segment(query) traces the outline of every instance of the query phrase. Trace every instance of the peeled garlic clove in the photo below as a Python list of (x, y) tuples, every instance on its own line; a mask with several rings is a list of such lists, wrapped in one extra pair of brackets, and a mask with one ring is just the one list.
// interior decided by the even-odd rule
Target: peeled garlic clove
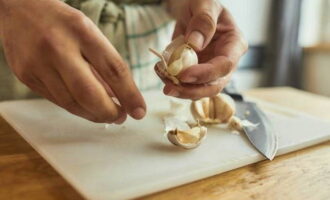
[(207, 128), (203, 126), (198, 126), (191, 129), (185, 130), (177, 130), (179, 129), (173, 130), (168, 132), (167, 136), (170, 142), (175, 145), (179, 146), (186, 149), (190, 149), (198, 147), (203, 139), (205, 138), (207, 132)]
[(175, 76), (179, 74), (182, 69), (182, 59), (178, 58), (180, 59), (176, 60), (169, 65), (167, 69), (167, 72), (173, 76)]
[(185, 49), (183, 51), (181, 55), (182, 61), (182, 69), (181, 71), (185, 70), (187, 68), (191, 67), (193, 65), (198, 64), (198, 57), (196, 53), (189, 45), (185, 45)]
[(180, 74), (180, 72), (189, 67), (193, 65), (198, 64), (198, 57), (196, 53), (189, 45), (185, 44), (181, 44), (181, 46), (178, 46), (176, 50), (172, 53), (167, 63), (168, 69), (167, 67), (167, 72), (173, 76), (176, 76)]
[(183, 44), (176, 50), (170, 58), (168, 63), (168, 67), (167, 69), (168, 73), (174, 76), (176, 76), (183, 70), (195, 64), (198, 64), (198, 60), (197, 55), (193, 49), (188, 45), (187, 44)]
[(170, 64), (175, 61), (182, 58), (183, 51), (184, 51), (187, 45), (185, 43), (181, 43), (183, 44), (178, 45), (175, 50), (174, 50), (170, 56), (169, 60), (168, 61), (169, 65)]

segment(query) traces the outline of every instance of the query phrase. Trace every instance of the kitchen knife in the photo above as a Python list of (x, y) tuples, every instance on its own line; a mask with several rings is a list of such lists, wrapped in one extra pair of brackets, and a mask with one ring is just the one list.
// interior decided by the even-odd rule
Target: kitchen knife
[(275, 133), (271, 123), (263, 111), (258, 107), (256, 103), (252, 102), (246, 101), (240, 93), (236, 89), (233, 82), (230, 82), (223, 91), (232, 97), (235, 101), (236, 107), (236, 111), (235, 116), (239, 117), (242, 120), (247, 120), (258, 126), (254, 127), (248, 126), (243, 126), (243, 129), (249, 140), (258, 151), (263, 155), (270, 160), (273, 159), (277, 151), (278, 145), (278, 141), (276, 133)]

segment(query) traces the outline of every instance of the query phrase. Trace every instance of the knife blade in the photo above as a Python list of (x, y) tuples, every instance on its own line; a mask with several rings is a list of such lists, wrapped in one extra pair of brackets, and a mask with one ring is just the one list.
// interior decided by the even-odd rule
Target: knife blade
[(258, 126), (254, 127), (248, 126), (243, 126), (243, 129), (247, 137), (254, 147), (263, 155), (268, 159), (271, 160), (273, 159), (277, 151), (278, 145), (278, 141), (277, 136), (270, 121), (264, 112), (258, 107), (256, 103), (252, 102), (246, 101), (240, 93), (236, 89), (233, 82), (231, 82), (225, 87), (224, 92), (232, 97), (235, 101), (236, 107), (236, 111), (235, 115), (242, 120), (247, 120)]

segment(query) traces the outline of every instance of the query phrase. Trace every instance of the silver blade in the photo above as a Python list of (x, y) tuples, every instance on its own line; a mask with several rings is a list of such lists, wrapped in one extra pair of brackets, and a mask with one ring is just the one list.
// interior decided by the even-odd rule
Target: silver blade
[(247, 136), (250, 141), (258, 151), (262, 153), (265, 157), (272, 161), (276, 153), (278, 145), (278, 141), (277, 136), (273, 129), (272, 125), (267, 117), (263, 111), (259, 109), (255, 103), (242, 101), (236, 101), (236, 116), (241, 119), (245, 119), (259, 126), (255, 127), (245, 127), (243, 128)]

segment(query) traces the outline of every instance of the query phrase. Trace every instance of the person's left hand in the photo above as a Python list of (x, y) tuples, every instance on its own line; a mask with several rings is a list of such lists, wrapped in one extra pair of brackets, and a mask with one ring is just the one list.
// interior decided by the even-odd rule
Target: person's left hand
[[(184, 5), (180, 16), (177, 20), (173, 38), (184, 34), (186, 42), (192, 46), (197, 53), (199, 60), (199, 64), (193, 66), (180, 73), (178, 77), (181, 82), (180, 86), (175, 84), (158, 74), (165, 84), (164, 93), (171, 96), (188, 99), (198, 99), (209, 96), (213, 96), (219, 93), (224, 87), (229, 80), (231, 75), (235, 68), (241, 56), (247, 51), (248, 45), (227, 9), (223, 8), (216, 0), (188, 0)], [(157, 73), (157, 65), (156, 70)]]

